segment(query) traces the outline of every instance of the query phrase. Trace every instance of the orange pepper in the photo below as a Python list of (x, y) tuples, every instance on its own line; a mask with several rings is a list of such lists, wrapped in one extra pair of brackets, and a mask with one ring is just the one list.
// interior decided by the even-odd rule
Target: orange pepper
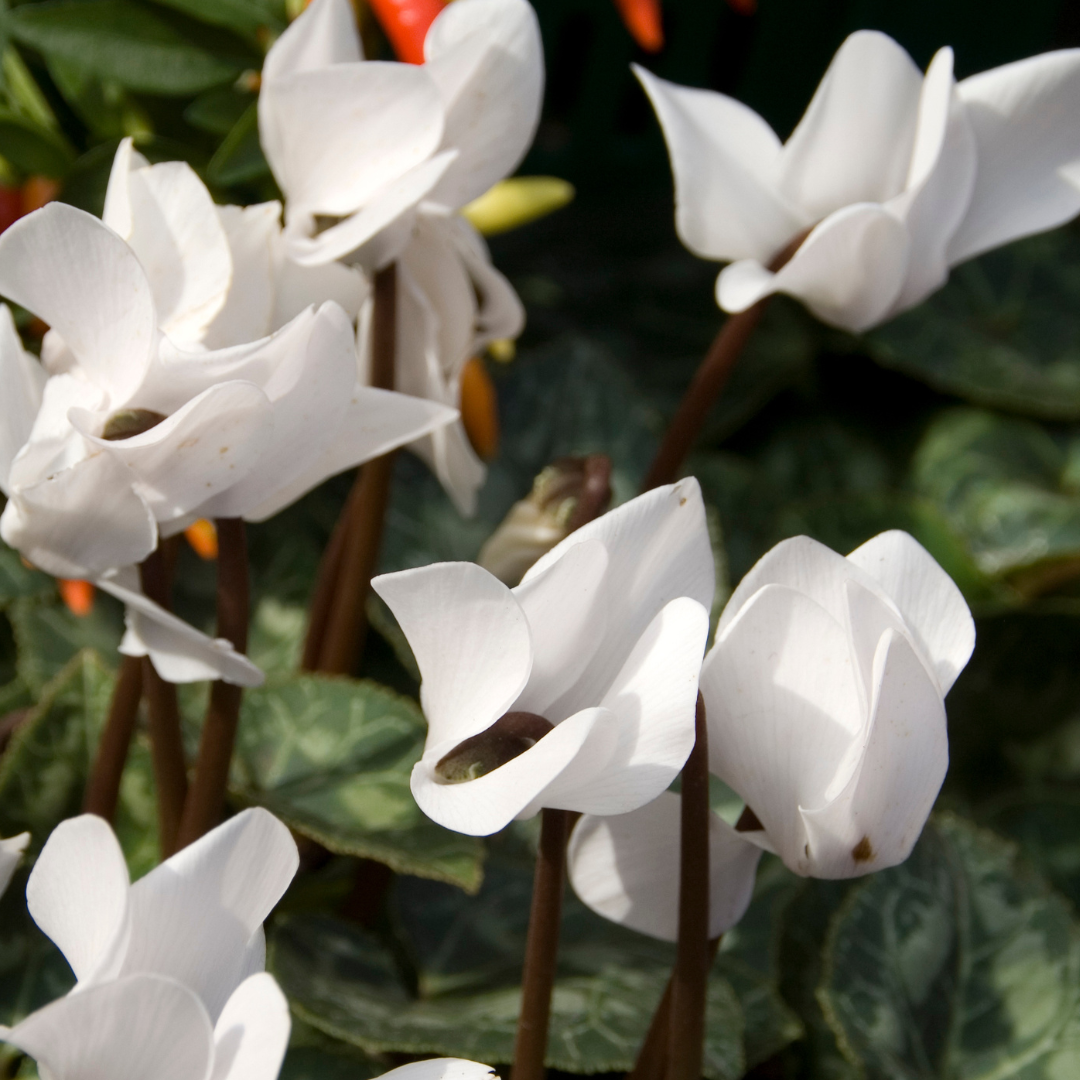
[(645, 51), (653, 53), (661, 51), (664, 44), (660, 0), (615, 0), (615, 5), (624, 24), (637, 44)]
[(462, 372), (460, 406), (461, 419), (469, 440), (478, 456), (485, 460), (491, 460), (497, 454), (499, 439), (499, 428), (496, 392), (492, 381), (482, 361), (476, 356), (467, 361)]
[(431, 24), (444, 7), (444, 0), (370, 0), (370, 6), (379, 24), (400, 60), (413, 64), (422, 64), (424, 60), (424, 40)]
[(21, 192), (22, 214), (28, 214), (54, 200), (59, 194), (61, 186), (59, 181), (49, 177), (37, 175), (29, 177), (22, 186)]
[(68, 609), (77, 617), (85, 617), (91, 613), (94, 605), (95, 591), (94, 585), (88, 581), (76, 579), (57, 579), (60, 595)]
[(192, 548), (201, 559), (208, 560), (215, 560), (218, 556), (218, 539), (215, 525), (209, 519), (199, 519), (187, 528), (184, 532), (185, 537)]

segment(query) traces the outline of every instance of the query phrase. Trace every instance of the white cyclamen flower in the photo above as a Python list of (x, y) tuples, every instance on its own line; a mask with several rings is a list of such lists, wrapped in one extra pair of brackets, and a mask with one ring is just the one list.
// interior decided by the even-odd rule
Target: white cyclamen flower
[(258, 108), (261, 141), (274, 175), (286, 197), (286, 235), (292, 255), (300, 262), (323, 263), (345, 258), (373, 269), (395, 259), (408, 243), (413, 220), (422, 200), (456, 211), (514, 170), (530, 144), (539, 118), (543, 84), (542, 48), (536, 15), (527, 0), (460, 0), (444, 9), (427, 30), (424, 65), (365, 60), (349, 0), (315, 0), (270, 49), (264, 64)]
[[(677, 941), (678, 929), (680, 867), (681, 798), (667, 790), (651, 802), (627, 814), (614, 816), (584, 815), (574, 827), (568, 849), (568, 875), (575, 892), (586, 905), (605, 918), (661, 940)], [(715, 813), (709, 813), (709, 938), (717, 938), (741, 920), (752, 898), (755, 876), (762, 849), (748, 841)]]
[(710, 768), (740, 795), (762, 828), (741, 835), (780, 856), (795, 874), (824, 878), (848, 878), (897, 864), (907, 858), (929, 814), (948, 767), (948, 747), (944, 698), (974, 647), (974, 624), (959, 590), (932, 557), (908, 534), (894, 530), (872, 539), (845, 558), (806, 536), (779, 543), (750, 570), (728, 601), (700, 676), (708, 723)]
[[(740, 312), (771, 292), (796, 296), (824, 321), (854, 331), (863, 331), (922, 301), (946, 281), (951, 266), (1009, 241), (1058, 226), (1080, 213), (1080, 49), (1052, 52), (996, 68), (955, 83), (951, 48), (940, 49), (924, 76), (901, 47), (882, 32), (861, 31), (849, 36), (838, 52), (798, 126), (783, 146), (767, 123), (749, 108), (723, 94), (677, 86), (636, 68), (655, 107), (667, 141), (675, 179), (678, 234), (689, 249), (706, 258), (731, 262), (717, 280), (717, 300), (726, 311)], [(809, 229), (809, 234), (790, 261), (776, 274), (766, 268), (786, 246)]]
[[(49, 377), (36, 414), (26, 411), (30, 391), (5, 398), (1, 427), (29, 434), (14, 459), (0, 463), (9, 500), (0, 523), (4, 540), (46, 571), (65, 577), (90, 577), (116, 567), (138, 563), (156, 548), (159, 538), (180, 531), (198, 517), (266, 518), (329, 476), (402, 444), (454, 419), (454, 412), (438, 404), (358, 386), (352, 325), (336, 302), (306, 310), (275, 334), (255, 343), (214, 351), (181, 351), (160, 329), (155, 290), (134, 250), (102, 222), (72, 207), (56, 202), (20, 220), (0, 237), (0, 292), (42, 317), (55, 331), (44, 358)], [(17, 369), (24, 385), (25, 357), (3, 355), (0, 366)]]
[(513, 590), (474, 563), (444, 563), (375, 578), (373, 586), (395, 614), (415, 654), (422, 676), (421, 701), (429, 728), (423, 756), (413, 769), (411, 787), (419, 806), (431, 818), (454, 831), (483, 836), (547, 807), (603, 814), (625, 813), (657, 797), (678, 773), (693, 746), (698, 673), (707, 635), (715, 570), (697, 481), (689, 479), (645, 494), (581, 528), (539, 560)]
[(264, 921), (293, 878), (298, 865), (297, 848), (287, 828), (265, 809), (249, 809), (235, 816), (131, 884), (123, 854), (109, 824), (92, 814), (67, 820), (54, 830), (38, 859), (27, 885), (27, 906), (36, 923), (64, 954), (76, 977), (75, 997), (92, 987), (136, 974), (163, 976), (181, 983), (197, 996), (213, 1024), (217, 1023), (235, 990), (251, 975), (262, 971), (265, 965)]
[(276, 1080), (287, 1048), (291, 1023), (286, 999), (272, 977), (264, 972), (245, 979), (230, 997), (215, 1024), (193, 991), (175, 980), (147, 974), (128, 976), (60, 999), (31, 1014), (13, 1029), (0, 1028), (0, 1037), (37, 1060), (40, 1075), (48, 1080), (147, 1080)]

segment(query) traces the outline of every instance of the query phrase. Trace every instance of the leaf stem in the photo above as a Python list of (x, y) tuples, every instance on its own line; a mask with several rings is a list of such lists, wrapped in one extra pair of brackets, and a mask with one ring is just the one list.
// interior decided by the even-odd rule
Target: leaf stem
[(143, 661), (141, 657), (123, 656), (111, 701), (109, 713), (101, 738), (84, 797), (83, 812), (95, 814), (111, 822), (115, 814), (122, 776), (136, 724), (143, 685)]
[[(675, 481), (685, 458), (695, 443), (712, 408), (724, 388), (739, 357), (762, 317), (772, 296), (767, 296), (742, 312), (729, 316), (706, 353), (665, 433), (664, 437), (641, 487), (644, 492)], [(809, 229), (794, 238), (777, 256), (768, 268), (774, 272), (782, 268), (796, 252), (808, 234)]]
[(700, 1080), (702, 1073), (707, 981), (710, 966), (708, 940), (710, 906), (709, 901), (709, 781), (706, 715), (703, 699), (699, 692), (695, 718), (696, 741), (682, 772), (681, 803), (679, 915), (677, 953), (671, 984), (666, 1080)]
[[(321, 569), (309, 636), (319, 641), (318, 661), (312, 665), (315, 670), (340, 674), (350, 674), (363, 645), (367, 630), (366, 603), (377, 564), (392, 479), (394, 454), (390, 453), (366, 463), (360, 470), (325, 555), (326, 573)], [(372, 353), (371, 386), (383, 389), (393, 389), (395, 377), (397, 298), (397, 273), (395, 263), (375, 274), (372, 328)], [(325, 586), (331, 595), (327, 602), (323, 597), (323, 580), (331, 575), (333, 562), (338, 562), (333, 587)], [(315, 614), (325, 617), (325, 627), (320, 635), (315, 624)]]
[(569, 811), (544, 808), (541, 812), (541, 833), (535, 871), (523, 976), (522, 1001), (515, 1043), (511, 1080), (543, 1080), (551, 1001), (555, 975), (565, 876), (565, 855), (570, 823)]
[[(177, 836), (187, 794), (187, 771), (181, 729), (181, 720), (175, 685), (161, 678), (148, 656), (142, 659), (142, 689), (147, 701), (152, 760), (158, 804), (159, 842), (163, 858), (175, 853)], [(167, 610), (171, 610), (171, 554), (166, 541), (140, 565), (140, 577), (143, 591), (148, 598)]]
[[(242, 688), (218, 679), (212, 685), (192, 786), (185, 804), (177, 844), (180, 849), (195, 841), (219, 823), (224, 804), (242, 697)], [(249, 614), (249, 587), (246, 530), (242, 518), (228, 518), (215, 520), (219, 542), (217, 604), (217, 635), (231, 642), (237, 652), (246, 652)]]

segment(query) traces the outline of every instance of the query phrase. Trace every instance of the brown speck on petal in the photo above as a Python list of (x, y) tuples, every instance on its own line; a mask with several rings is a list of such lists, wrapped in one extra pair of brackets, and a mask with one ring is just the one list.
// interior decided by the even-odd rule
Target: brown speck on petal
[(874, 857), (874, 852), (868, 836), (864, 836), (852, 850), (852, 856), (856, 863), (871, 861)]

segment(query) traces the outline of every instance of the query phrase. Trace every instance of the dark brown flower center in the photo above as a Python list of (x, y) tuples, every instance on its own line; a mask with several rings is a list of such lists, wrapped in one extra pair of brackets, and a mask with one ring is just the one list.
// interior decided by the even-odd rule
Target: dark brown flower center
[(553, 725), (541, 716), (529, 712), (513, 711), (505, 714), (487, 729), (463, 741), (440, 760), (435, 767), (436, 774), (443, 783), (462, 783), (476, 779), (500, 767), (528, 750), (553, 729)]
[(120, 410), (110, 416), (106, 423), (101, 438), (112, 441), (131, 438), (151, 429), (166, 419), (164, 414), (149, 409), (133, 408)]

